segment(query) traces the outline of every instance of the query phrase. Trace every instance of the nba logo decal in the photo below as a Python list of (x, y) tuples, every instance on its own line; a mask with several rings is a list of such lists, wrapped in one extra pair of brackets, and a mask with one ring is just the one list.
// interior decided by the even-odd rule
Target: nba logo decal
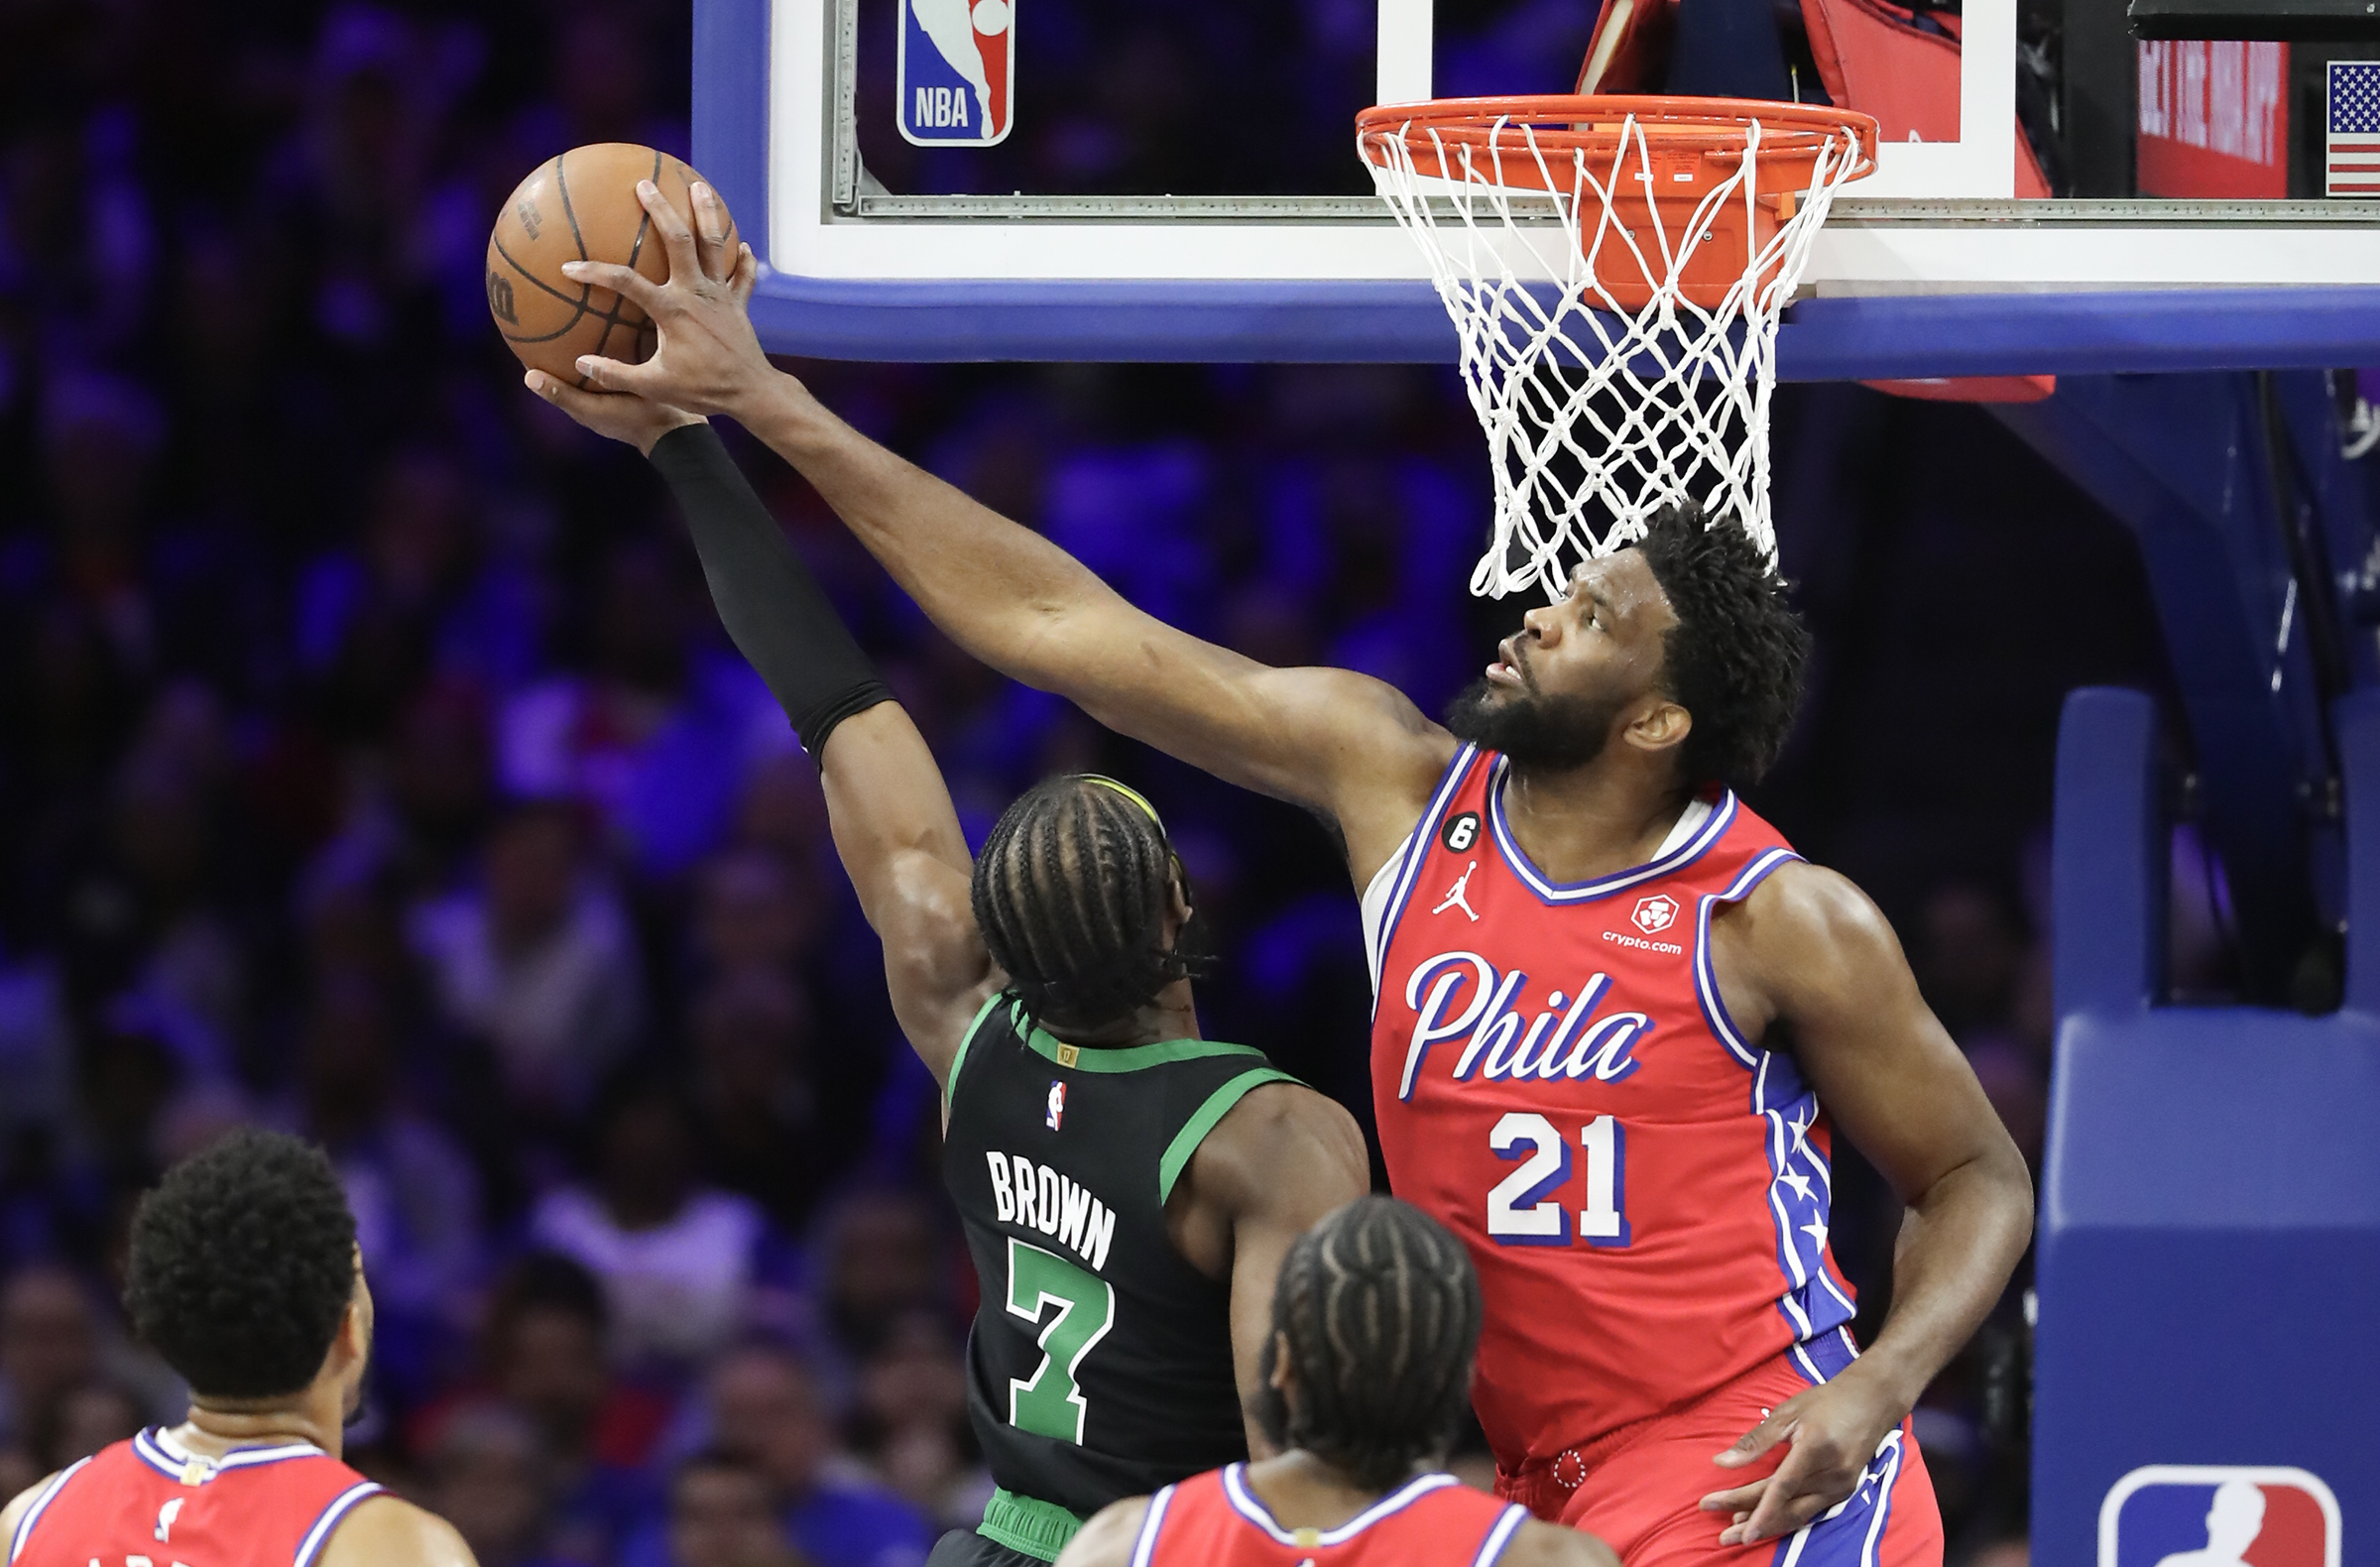
[(1049, 1087), (1046, 1104), (1045, 1126), (1054, 1131), (1061, 1129), (1066, 1093), (1066, 1085), (1063, 1081), (1053, 1080)]
[(1005, 140), (1011, 128), (1011, 96), (1014, 62), (1013, 0), (899, 0), (896, 118), (902, 138), (920, 146), (990, 146)]
[(2150, 1466), (2126, 1474), (2108, 1493), (2099, 1514), (2098, 1567), (2340, 1567), (2340, 1510), (2331, 1492), (2319, 1477), (2295, 1467)]
[(1653, 895), (1642, 899), (1637, 903), (1632, 914), (1632, 921), (1643, 933), (1650, 934), (1669, 928), (1680, 910), (1677, 901), (1665, 895)]

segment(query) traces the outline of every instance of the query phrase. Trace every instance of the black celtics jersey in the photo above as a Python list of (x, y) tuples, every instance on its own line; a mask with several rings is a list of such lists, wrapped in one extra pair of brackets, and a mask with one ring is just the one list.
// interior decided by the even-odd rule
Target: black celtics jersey
[[(968, 1349), (970, 1419), (1001, 1490), (1085, 1516), (1119, 1498), (1142, 1494), (1245, 1455), (1246, 1440), (1229, 1342), (1229, 1283), (1204, 1277), (1177, 1253), (1166, 1232), (1164, 1203), (1204, 1137), (1250, 1089), (1290, 1079), (1250, 1046), (1190, 1039), (1120, 1048), (1070, 1045), (1031, 1027), (1009, 997), (996, 996), (978, 1016), (951, 1070), (943, 1176), (962, 1218), (983, 1294)], [(984, 1532), (1003, 1537), (989, 1514)]]

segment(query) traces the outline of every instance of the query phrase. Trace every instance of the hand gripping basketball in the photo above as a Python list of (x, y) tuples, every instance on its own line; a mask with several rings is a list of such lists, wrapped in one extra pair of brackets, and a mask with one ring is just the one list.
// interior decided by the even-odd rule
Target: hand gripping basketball
[(634, 365), (590, 354), (577, 360), (578, 371), (605, 392), (631, 394), (698, 414), (729, 413), (773, 374), (746, 312), (747, 302), (758, 276), (758, 262), (748, 244), (729, 252), (723, 237), (729, 231), (724, 208), (708, 183), (697, 182), (688, 189), (695, 211), (691, 226), (651, 180), (638, 181), (637, 193), (662, 243), (669, 266), (669, 280), (657, 285), (627, 267), (602, 262), (571, 262), (561, 269), (573, 281), (617, 291), (651, 315), (657, 332), (658, 348), (645, 363)]

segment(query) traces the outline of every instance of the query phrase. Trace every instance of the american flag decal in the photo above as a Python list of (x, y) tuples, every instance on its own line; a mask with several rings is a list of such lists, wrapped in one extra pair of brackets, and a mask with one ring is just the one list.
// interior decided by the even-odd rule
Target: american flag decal
[(2380, 61), (2339, 61), (2327, 63), (2327, 128), (2325, 192), (2331, 196), (2380, 196)]

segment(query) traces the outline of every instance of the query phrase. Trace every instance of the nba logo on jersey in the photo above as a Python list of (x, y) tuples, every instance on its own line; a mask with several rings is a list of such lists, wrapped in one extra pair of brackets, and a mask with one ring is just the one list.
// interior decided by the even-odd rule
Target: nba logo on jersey
[(1011, 128), (1011, 93), (1014, 62), (1013, 0), (899, 0), (896, 118), (902, 138), (920, 146), (990, 146), (1005, 140)]
[(1053, 1080), (1050, 1085), (1046, 1103), (1045, 1125), (1051, 1131), (1061, 1130), (1067, 1086), (1062, 1080)]
[(2098, 1567), (2340, 1567), (2340, 1517), (2335, 1498), (2321, 1479), (2300, 1469), (2214, 1466), (2149, 1466), (2126, 1475), (2109, 1491), (2100, 1510)]

